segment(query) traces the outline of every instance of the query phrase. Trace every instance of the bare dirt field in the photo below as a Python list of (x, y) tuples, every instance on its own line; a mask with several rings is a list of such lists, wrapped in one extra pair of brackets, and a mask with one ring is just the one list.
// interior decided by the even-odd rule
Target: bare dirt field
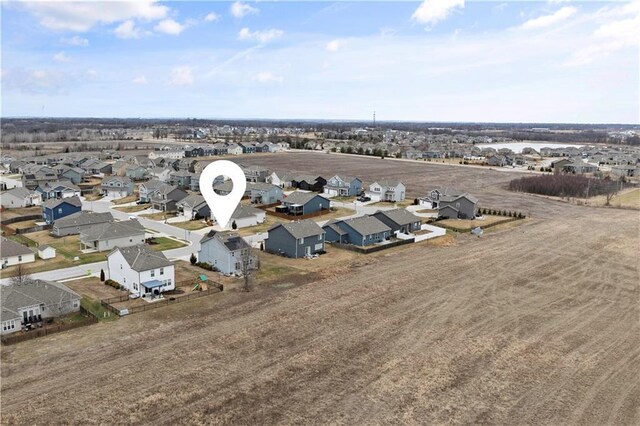
[[(390, 424), (476, 423), (493, 424), (640, 424), (640, 327), (639, 224), (637, 211), (583, 207), (504, 191), (500, 184), (510, 177), (498, 172), (483, 171), (484, 184), (462, 169), (433, 166), (413, 170), (417, 175), (408, 186), (410, 193), (457, 178), (454, 185), (502, 203), (501, 208), (530, 206), (535, 215), (518, 226), (495, 229), (481, 238), (462, 233), (364, 256), (347, 254), (313, 272), (314, 281), (278, 283), (273, 276), (250, 292), (228, 292), (122, 318), (2, 348), (2, 424), (82, 423), (237, 424)], [(379, 176), (374, 160), (349, 174)], [(409, 166), (399, 163), (396, 177)]]

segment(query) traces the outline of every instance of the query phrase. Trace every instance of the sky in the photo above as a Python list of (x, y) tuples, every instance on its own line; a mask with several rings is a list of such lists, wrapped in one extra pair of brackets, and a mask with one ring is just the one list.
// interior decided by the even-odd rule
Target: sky
[(428, 0), (415, 2), (381, 1), (372, 2), (256, 1), (249, 2), (91, 1), (81, 2), (1, 0), (1, 116), (189, 118), (230, 118), (370, 120), (375, 110), (377, 120), (570, 123), (640, 123), (640, 2), (508, 1)]

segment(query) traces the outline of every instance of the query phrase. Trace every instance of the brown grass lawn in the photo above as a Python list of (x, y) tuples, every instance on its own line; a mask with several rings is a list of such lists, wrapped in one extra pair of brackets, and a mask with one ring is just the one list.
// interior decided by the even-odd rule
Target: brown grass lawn
[(42, 215), (42, 208), (38, 206), (33, 207), (13, 209), (6, 209), (0, 212), (0, 218), (6, 219), (23, 216), (32, 215)]
[(29, 220), (27, 221), (16, 222), (11, 224), (6, 225), (8, 229), (9, 228), (14, 230), (28, 228), (32, 227), (36, 225), (36, 220)]
[(138, 195), (134, 193), (135, 194), (133, 194), (129, 196), (113, 200), (112, 203), (117, 205), (129, 203), (134, 202), (138, 199)]
[(401, 207), (406, 207), (412, 205), (413, 205), (413, 199), (406, 199), (399, 202), (386, 202), (382, 201), (369, 204), (371, 206), (392, 207), (396, 206), (400, 208)]
[(204, 221), (200, 220), (190, 220), (192, 221), (183, 222), (171, 223), (171, 225), (182, 229), (189, 230), (197, 230), (202, 229), (208, 226)]
[(139, 216), (152, 220), (164, 221), (166, 218), (174, 217), (178, 216), (176, 212), (159, 212), (155, 213), (142, 214)]
[(154, 251), (162, 251), (174, 249), (186, 246), (187, 244), (181, 242), (167, 237), (155, 237), (154, 240), (157, 243), (148, 246)]
[[(633, 188), (631, 189), (627, 189), (622, 191), (611, 199), (610, 204), (613, 207), (618, 207), (640, 209), (640, 188)], [(590, 205), (603, 206), (606, 204), (606, 197), (604, 196), (590, 197), (587, 203)]]
[(126, 291), (118, 290), (101, 282), (98, 277), (88, 277), (83, 279), (67, 281), (63, 284), (71, 289), (81, 295), (94, 300), (100, 300), (122, 295), (127, 293)]
[(289, 222), (289, 220), (273, 216), (267, 214), (263, 223), (256, 226), (243, 228), (237, 230), (240, 236), (245, 236), (265, 232), (272, 226), (276, 224)]
[(440, 224), (455, 228), (461, 231), (467, 231), (476, 227), (481, 227), (481, 228), (485, 226), (503, 222), (508, 222), (514, 218), (501, 216), (485, 215), (485, 220), (474, 220), (452, 219), (447, 219), (443, 220), (433, 223), (436, 227)]
[(92, 193), (90, 194), (83, 195), (87, 201), (95, 201), (99, 200), (103, 198), (103, 196), (99, 194)]
[(148, 209), (150, 206), (150, 204), (140, 204), (142, 205), (126, 206), (122, 206), (114, 207), (113, 209), (127, 213), (130, 213), (142, 211)]

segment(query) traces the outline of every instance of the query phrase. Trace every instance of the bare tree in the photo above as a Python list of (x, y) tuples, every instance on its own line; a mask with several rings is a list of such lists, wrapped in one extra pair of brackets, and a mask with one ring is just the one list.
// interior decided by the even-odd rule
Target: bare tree
[(243, 281), (242, 290), (248, 292), (251, 290), (251, 276), (258, 267), (258, 262), (257, 257), (253, 255), (251, 248), (244, 248), (241, 253), (241, 259), (240, 261), (241, 271), (243, 275)]
[(16, 270), (16, 275), (10, 278), (11, 285), (12, 284), (18, 285), (20, 284), (24, 284), (30, 281), (31, 281), (31, 277), (27, 270), (22, 264), (18, 264)]
[(609, 181), (611, 182), (607, 182), (605, 195), (606, 197), (606, 201), (605, 205), (610, 207), (610, 202), (614, 196), (618, 194), (622, 185), (622, 181)]

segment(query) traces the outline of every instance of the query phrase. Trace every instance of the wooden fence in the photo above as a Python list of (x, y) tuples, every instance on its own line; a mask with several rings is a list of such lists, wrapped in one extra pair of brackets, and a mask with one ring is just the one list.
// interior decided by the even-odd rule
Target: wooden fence
[[(513, 217), (505, 217), (505, 219), (501, 221), (488, 224), (484, 225), (481, 220), (477, 222), (477, 226), (484, 230), (490, 228), (507, 223), (515, 221), (524, 219), (525, 218)], [(468, 228), (470, 229), (459, 228), (441, 223), (441, 221), (434, 220), (426, 223), (456, 232), (465, 233), (470, 232), (476, 227)]]
[(15, 229), (16, 234), (24, 234), (42, 231), (43, 230), (47, 230), (52, 228), (52, 224), (47, 224), (45, 225), (37, 225), (32, 227)]
[(326, 242), (335, 247), (352, 251), (364, 254), (368, 254), (388, 249), (399, 246), (413, 243), (416, 240), (413, 238), (403, 240), (398, 240), (385, 244), (380, 245), (364, 246), (358, 246), (349, 244), (345, 244), (333, 242)]
[[(101, 300), (101, 305), (110, 311), (120, 316), (123, 316), (122, 311), (126, 310), (125, 315), (141, 312), (158, 308), (164, 306), (179, 303), (193, 299), (198, 298), (223, 291), (223, 285), (219, 283), (207, 282), (208, 285), (213, 287), (203, 290), (180, 296), (173, 296), (169, 294), (165, 295), (163, 300), (148, 303), (143, 305), (137, 306), (118, 308), (112, 305), (112, 304), (126, 301), (130, 299), (129, 295), (123, 295)], [(190, 281), (188, 285), (192, 284)]]
[(82, 327), (97, 323), (99, 319), (89, 311), (81, 306), (80, 309), (80, 313), (84, 316), (83, 320), (65, 324), (64, 323), (48, 325), (26, 332), (20, 332), (0, 337), (0, 340), (5, 345), (10, 345), (48, 335), (64, 331)]
[(42, 214), (36, 214), (32, 215), (27, 215), (10, 218), (7, 218), (0, 220), (1, 225), (6, 225), (18, 222), (33, 220), (39, 220), (37, 219), (43, 220), (43, 218)]

